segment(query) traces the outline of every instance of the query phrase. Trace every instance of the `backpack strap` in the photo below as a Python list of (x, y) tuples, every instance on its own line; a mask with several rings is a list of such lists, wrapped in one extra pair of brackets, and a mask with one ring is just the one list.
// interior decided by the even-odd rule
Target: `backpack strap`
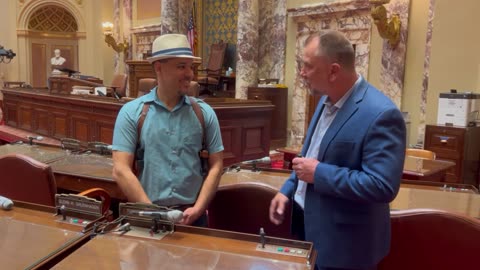
[[(199, 104), (198, 104), (194, 98), (189, 96), (189, 99), (192, 105), (192, 107), (202, 127), (202, 150), (205, 149), (206, 151), (206, 130), (204, 117)], [(207, 154), (206, 158), (208, 158), (208, 151), (205, 153)]]
[[(189, 96), (190, 101), (195, 114), (199, 121), (202, 127), (202, 147), (199, 152), (199, 156), (201, 160), (202, 174), (205, 177), (208, 173), (208, 162), (209, 154), (208, 150), (206, 146), (206, 129), (204, 117), (199, 104), (198, 104), (194, 98)], [(143, 126), (145, 120), (148, 113), (151, 102), (144, 102), (142, 110), (139, 120), (137, 124), (137, 141), (135, 154), (140, 147), (141, 133)], [(134, 174), (138, 176), (139, 171), (137, 164), (137, 160), (135, 157), (133, 167)]]
[(141, 144), (140, 143), (141, 133), (145, 119), (148, 113), (150, 105), (150, 102), (145, 102), (143, 105), (142, 111), (140, 116), (139, 121), (137, 125), (137, 145)]
[(188, 97), (192, 105), (192, 107), (202, 127), (202, 147), (200, 151), (199, 150), (199, 155), (201, 163), (202, 175), (205, 178), (207, 175), (209, 170), (209, 166), (208, 162), (209, 154), (207, 147), (206, 140), (206, 129), (204, 117), (202, 112), (200, 106), (193, 97), (190, 96)]
[(141, 133), (143, 126), (145, 120), (148, 113), (151, 102), (145, 102), (143, 105), (142, 111), (139, 120), (137, 124), (137, 140), (134, 155), (135, 155), (134, 160), (132, 165), (132, 169), (135, 175), (139, 177), (139, 172), (140, 170), (138, 162), (138, 152), (141, 146)]

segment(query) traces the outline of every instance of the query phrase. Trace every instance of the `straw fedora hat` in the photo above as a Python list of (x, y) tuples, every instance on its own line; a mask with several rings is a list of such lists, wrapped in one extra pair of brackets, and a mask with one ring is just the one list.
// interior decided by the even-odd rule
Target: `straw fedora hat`
[(202, 58), (193, 56), (193, 54), (186, 36), (181, 34), (167, 34), (157, 37), (154, 41), (152, 47), (152, 56), (146, 59), (151, 63), (152, 63), (158, 60), (170, 58), (187, 58), (200, 60)]

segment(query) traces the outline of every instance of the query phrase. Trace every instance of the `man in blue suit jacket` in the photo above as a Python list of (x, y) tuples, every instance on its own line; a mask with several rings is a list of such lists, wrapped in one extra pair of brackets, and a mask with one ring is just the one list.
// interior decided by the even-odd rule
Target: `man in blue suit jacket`
[(323, 34), (318, 33), (311, 36), (305, 42), (301, 75), (310, 89), (311, 95), (322, 95), (309, 127), (302, 151), (303, 158), (294, 158), (293, 163), (293, 172), (270, 204), (270, 218), (273, 223), (279, 224), (283, 221), (285, 205), (292, 199), (304, 210), (304, 227), (306, 240), (313, 242), (318, 253), (316, 269), (375, 269), (380, 260), (389, 253), (390, 239), (390, 219), (389, 204), (398, 193), (403, 167), (406, 144), (406, 129), (402, 114), (392, 101), (355, 72), (354, 50), (350, 42), (340, 32), (330, 31)]

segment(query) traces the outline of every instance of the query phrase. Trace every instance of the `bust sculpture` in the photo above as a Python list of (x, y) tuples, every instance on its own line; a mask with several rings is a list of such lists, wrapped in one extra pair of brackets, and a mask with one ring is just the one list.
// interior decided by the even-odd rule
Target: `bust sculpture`
[(61, 52), (59, 49), (55, 49), (54, 52), (54, 54), (55, 56), (51, 58), (52, 72), (52, 74), (61, 74), (61, 72), (59, 69), (63, 67), (63, 66), (66, 61), (66, 59), (61, 56)]

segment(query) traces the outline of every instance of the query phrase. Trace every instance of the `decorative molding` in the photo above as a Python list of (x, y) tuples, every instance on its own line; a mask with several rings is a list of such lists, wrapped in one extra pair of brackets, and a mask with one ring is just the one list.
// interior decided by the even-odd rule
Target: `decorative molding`
[(294, 21), (308, 20), (310, 16), (311, 17), (333, 16), (331, 14), (354, 10), (358, 11), (365, 10), (370, 10), (370, 4), (368, 0), (352, 0), (348, 1), (342, 1), (330, 3), (324, 3), (311, 5), (295, 8), (287, 9), (288, 16), (294, 19)]
[(292, 122), (288, 145), (300, 145), (306, 132), (308, 110), (314, 110), (314, 108), (308, 108), (310, 97), (306, 95), (308, 92), (300, 75), (300, 67), (303, 44), (306, 38), (311, 34), (319, 31), (333, 29), (343, 32), (350, 41), (355, 45), (356, 63), (357, 72), (367, 79), (368, 71), (372, 21), (370, 17), (370, 5), (368, 0), (362, 1), (339, 1), (315, 5), (306, 6), (287, 10), (289, 15), (296, 23), (297, 30), (296, 37), (296, 49), (295, 78), (292, 97)]

